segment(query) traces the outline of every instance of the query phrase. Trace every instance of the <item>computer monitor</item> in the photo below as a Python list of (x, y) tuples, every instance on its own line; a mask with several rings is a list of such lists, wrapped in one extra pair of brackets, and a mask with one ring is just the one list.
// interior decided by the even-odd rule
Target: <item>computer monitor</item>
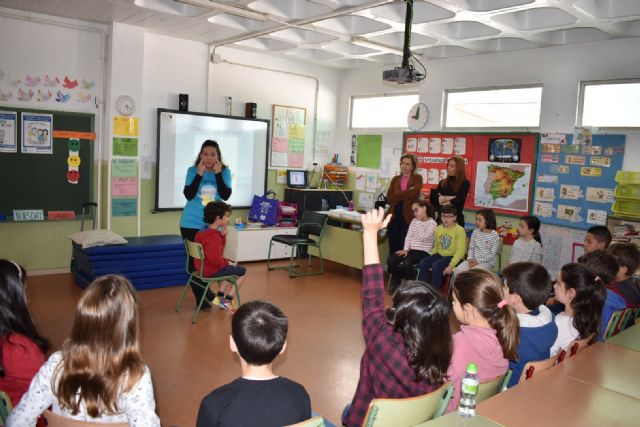
[(287, 186), (291, 188), (308, 188), (308, 175), (306, 170), (287, 170)]

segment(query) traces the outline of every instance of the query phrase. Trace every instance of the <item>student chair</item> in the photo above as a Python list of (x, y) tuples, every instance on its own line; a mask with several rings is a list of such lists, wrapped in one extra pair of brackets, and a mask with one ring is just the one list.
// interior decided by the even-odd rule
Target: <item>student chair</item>
[(74, 420), (54, 413), (49, 410), (45, 410), (42, 415), (45, 418), (47, 427), (128, 427), (129, 424), (127, 422), (119, 423), (109, 423), (89, 422)]
[(453, 393), (453, 388), (451, 383), (447, 382), (438, 389), (426, 394), (417, 397), (401, 398), (377, 398), (372, 400), (369, 407), (363, 423), (363, 427), (407, 427), (416, 425), (441, 416), (445, 411)]
[[(303, 214), (302, 218), (298, 227), (296, 235), (273, 235), (270, 241), (267, 262), (268, 270), (283, 269), (288, 270), (290, 279), (301, 276), (316, 275), (323, 274), (323, 261), (321, 249), (321, 244), (328, 215), (323, 214), (313, 211), (306, 210)], [(272, 246), (274, 242), (291, 246), (291, 254), (288, 266), (272, 266), (270, 257)], [(315, 247), (318, 251), (320, 263), (320, 269), (317, 271), (310, 271), (311, 261), (311, 255), (308, 251), (308, 247)], [(302, 271), (302, 257), (304, 253), (308, 256), (308, 271)], [(294, 257), (297, 257), (297, 263), (294, 263)], [(310, 237), (315, 235), (315, 238)]]
[(508, 369), (507, 373), (492, 380), (485, 382), (479, 384), (478, 391), (476, 397), (477, 404), (497, 394), (505, 389), (512, 375), (512, 371)]
[(620, 330), (622, 320), (624, 313), (627, 309), (619, 309), (621, 310), (614, 311), (607, 325), (604, 335), (604, 339), (606, 340), (617, 334)]
[[(201, 244), (190, 241), (185, 239), (185, 246), (187, 254), (186, 270), (190, 277), (176, 306), (176, 312), (178, 312), (186, 295), (192, 284), (204, 290), (203, 293), (197, 304), (196, 310), (193, 318), (192, 323), (195, 324), (199, 313), (205, 300), (212, 283), (220, 283), (227, 281), (233, 285), (235, 292), (235, 297), (238, 305), (240, 305), (240, 295), (237, 284), (238, 277), (234, 275), (217, 277), (204, 277), (204, 253)], [(189, 257), (200, 261), (200, 270), (190, 271), (189, 262)]]
[(561, 352), (547, 359), (538, 361), (531, 361), (526, 363), (524, 367), (520, 378), (519, 383), (521, 383), (531, 378), (534, 374), (534, 372), (541, 372), (547, 370), (551, 368), (563, 360), (566, 353), (563, 349)]
[(9, 414), (13, 408), (11, 400), (9, 396), (4, 391), (0, 391), (0, 426), (6, 426), (6, 420)]
[(595, 337), (595, 333), (586, 338), (579, 340), (575, 340), (571, 342), (568, 348), (569, 348), (569, 357), (571, 357), (575, 355), (578, 351), (583, 349), (587, 347), (591, 344)]
[(635, 323), (638, 313), (640, 310), (640, 306), (630, 306), (625, 309), (622, 316), (618, 329), (618, 332), (622, 331), (631, 326)]
[(320, 416), (317, 416), (293, 425), (285, 426), (286, 427), (325, 427), (324, 418)]

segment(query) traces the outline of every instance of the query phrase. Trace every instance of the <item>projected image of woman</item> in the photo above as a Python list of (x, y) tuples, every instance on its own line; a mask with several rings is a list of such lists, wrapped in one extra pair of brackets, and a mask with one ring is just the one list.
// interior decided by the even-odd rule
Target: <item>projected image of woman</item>
[[(206, 140), (202, 145), (194, 165), (188, 168), (183, 193), (187, 200), (180, 222), (180, 229), (182, 238), (194, 241), (195, 235), (205, 227), (204, 218), (204, 208), (211, 201), (227, 201), (231, 195), (232, 189), (231, 171), (228, 166), (223, 163), (220, 147), (216, 141)], [(194, 268), (192, 259), (190, 259), (190, 268)], [(196, 289), (194, 289), (194, 295), (198, 297)]]

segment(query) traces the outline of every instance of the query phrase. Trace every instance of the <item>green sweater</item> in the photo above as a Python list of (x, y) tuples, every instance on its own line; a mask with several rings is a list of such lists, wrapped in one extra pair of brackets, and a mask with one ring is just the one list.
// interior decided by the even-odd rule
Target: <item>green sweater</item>
[(446, 228), (442, 225), (440, 225), (436, 228), (435, 237), (435, 245), (432, 253), (444, 256), (452, 256), (450, 266), (454, 267), (464, 258), (467, 243), (465, 229), (456, 223), (452, 228)]

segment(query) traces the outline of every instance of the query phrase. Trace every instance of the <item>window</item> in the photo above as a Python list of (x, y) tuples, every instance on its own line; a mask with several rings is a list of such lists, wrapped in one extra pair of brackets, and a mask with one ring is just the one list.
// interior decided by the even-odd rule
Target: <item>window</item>
[(508, 88), (487, 88), (467, 90), (445, 90), (445, 128), (539, 128), (541, 105), (542, 86), (520, 86)]
[(598, 82), (581, 82), (578, 119), (578, 126), (603, 127), (615, 128), (626, 127), (640, 127), (640, 79), (633, 80)]
[(407, 115), (411, 107), (420, 101), (417, 93), (404, 94), (389, 94), (370, 96), (352, 97), (351, 114), (351, 129), (368, 128), (407, 128)]

